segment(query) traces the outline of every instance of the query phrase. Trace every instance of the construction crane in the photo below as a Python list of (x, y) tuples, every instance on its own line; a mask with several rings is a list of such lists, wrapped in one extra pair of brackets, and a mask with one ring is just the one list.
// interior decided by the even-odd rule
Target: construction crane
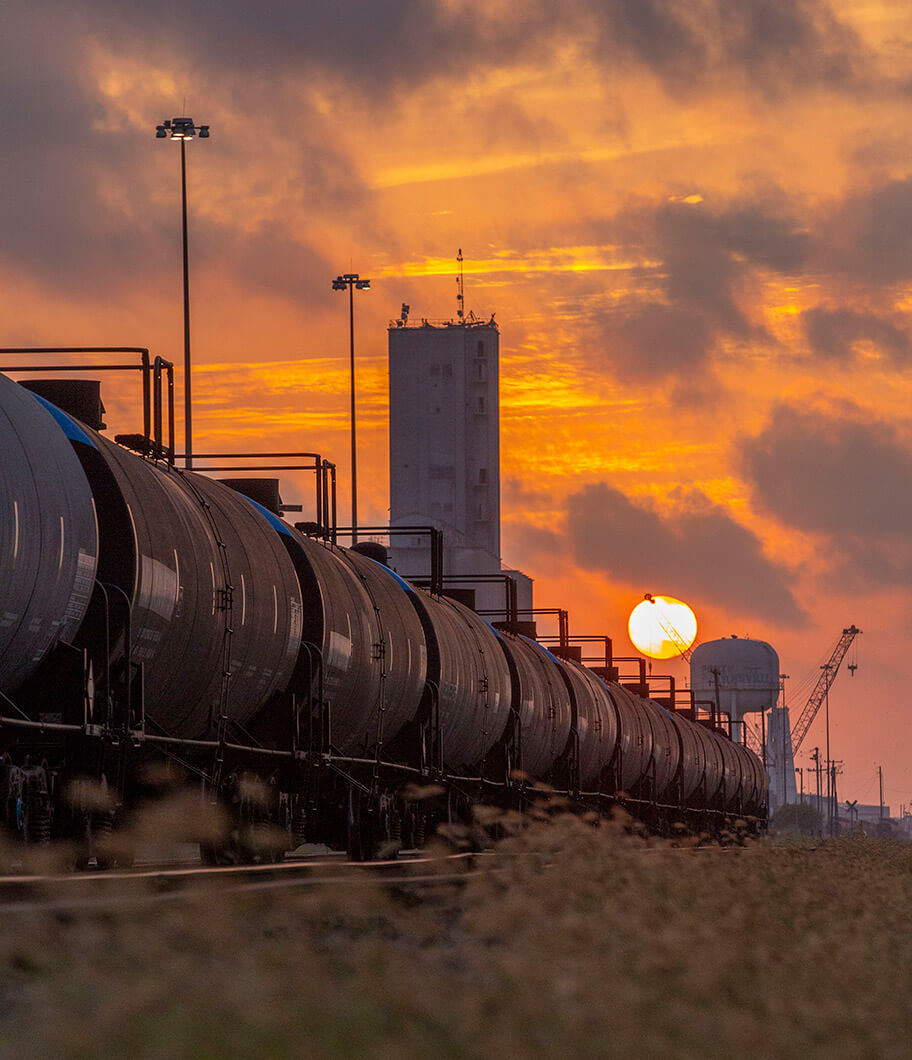
[[(821, 674), (802, 712), (792, 730), (791, 737), (793, 753), (797, 752), (817, 714), (820, 707), (828, 691), (835, 679), (840, 665), (855, 638), (861, 631), (853, 625), (844, 630), (827, 663), (821, 667)], [(857, 663), (852, 663), (849, 668), (852, 676), (857, 668)]]

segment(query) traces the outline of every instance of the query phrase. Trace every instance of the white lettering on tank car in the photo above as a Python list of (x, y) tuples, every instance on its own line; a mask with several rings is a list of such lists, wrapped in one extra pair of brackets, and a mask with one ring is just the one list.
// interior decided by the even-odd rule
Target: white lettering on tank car
[(297, 599), (289, 597), (288, 601), (287, 614), (289, 622), (288, 651), (295, 654), (299, 651), (303, 632), (303, 617), (301, 605)]
[(96, 569), (96, 557), (80, 549), (78, 553), (77, 562), (70, 599), (65, 610), (64, 621), (78, 621), (84, 613), (93, 589)]

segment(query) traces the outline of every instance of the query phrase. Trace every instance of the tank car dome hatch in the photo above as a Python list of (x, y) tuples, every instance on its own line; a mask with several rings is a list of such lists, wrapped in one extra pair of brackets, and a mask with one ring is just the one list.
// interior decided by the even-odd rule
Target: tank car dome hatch
[(106, 429), (106, 424), (102, 421), (106, 410), (101, 399), (100, 380), (68, 379), (28, 379), (21, 382), (21, 386), (45, 399), (84, 424), (98, 431)]
[(388, 549), (382, 543), (371, 541), (364, 541), (356, 543), (351, 546), (350, 551), (363, 555), (386, 567), (390, 567)]
[(733, 636), (701, 644), (693, 652), (691, 659), (691, 686), (696, 700), (715, 704), (718, 689), (718, 709), (729, 714), (733, 723), (739, 723), (744, 714), (772, 709), (778, 699), (780, 684), (780, 666), (778, 654), (768, 642)]
[(218, 482), (254, 501), (263, 508), (276, 515), (282, 515), (282, 503), (279, 491), (279, 480), (275, 478), (219, 478)]

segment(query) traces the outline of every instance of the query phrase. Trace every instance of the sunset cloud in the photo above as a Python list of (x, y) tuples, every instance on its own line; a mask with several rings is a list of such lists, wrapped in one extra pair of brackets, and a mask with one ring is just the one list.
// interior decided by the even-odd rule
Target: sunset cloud
[[(912, 10), (886, 0), (570, 0), (558, 5), (540, 0), (354, 0), (345, 4), (53, 1), (6, 10), (0, 52), (0, 114), (8, 134), (0, 160), (0, 276), (7, 307), (4, 344), (146, 345), (177, 364), (179, 430), (183, 351), (178, 147), (155, 140), (154, 125), (183, 111), (212, 125), (212, 138), (187, 147), (195, 430), (209, 451), (305, 449), (337, 461), (341, 508), (348, 489), (348, 302), (330, 287), (338, 272), (357, 271), (373, 285), (355, 298), (360, 504), (375, 523), (388, 514), (386, 328), (408, 302), (413, 321), (454, 315), (457, 248), (463, 248), (466, 308), (501, 325), (501, 457), (507, 558), (537, 578), (543, 605), (569, 607), (590, 630), (623, 638), (624, 607), (647, 590), (685, 593), (713, 634), (747, 628), (775, 640), (784, 665), (812, 664), (836, 621), (876, 628), (881, 659), (905, 657), (899, 630), (912, 626), (912, 556), (906, 543), (912, 466), (912, 161), (904, 133), (912, 113)], [(132, 379), (106, 378), (111, 434), (138, 427)], [(282, 494), (308, 504), (312, 483), (301, 473)], [(882, 665), (864, 694), (886, 700), (892, 693)], [(870, 733), (857, 729), (858, 747), (873, 761)]]
[(650, 505), (636, 504), (617, 489), (597, 483), (569, 496), (566, 507), (567, 531), (576, 561), (582, 566), (604, 572), (616, 580), (645, 588), (659, 584), (665, 591), (687, 599), (696, 594), (714, 604), (735, 608), (741, 613), (764, 619), (777, 626), (802, 626), (808, 619), (789, 588), (790, 574), (764, 557), (760, 539), (700, 493), (690, 495), (687, 510), (663, 514)]

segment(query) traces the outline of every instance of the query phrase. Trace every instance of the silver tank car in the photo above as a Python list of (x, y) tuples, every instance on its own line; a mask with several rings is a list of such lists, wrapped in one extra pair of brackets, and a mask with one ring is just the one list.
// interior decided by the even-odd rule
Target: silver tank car
[[(109, 599), (111, 621), (117, 623), (121, 613), (118, 589), (130, 603), (130, 669), (143, 665), (147, 718), (171, 735), (197, 739), (211, 733), (222, 708), (236, 724), (247, 724), (274, 693), (286, 687), (301, 651), (301, 594), (294, 568), (268, 524), (243, 499), (202, 476), (155, 467), (59, 412), (57, 417), (70, 424), (72, 443), (92, 492), (100, 526), (98, 576)], [(112, 644), (112, 664), (122, 658), (125, 648), (124, 627)], [(101, 673), (105, 659), (96, 651), (96, 672)]]
[(575, 661), (560, 659), (559, 663), (570, 688), (578, 739), (579, 780), (582, 790), (597, 788), (605, 779), (605, 774), (614, 755), (618, 739), (618, 723), (617, 714), (607, 687), (595, 673)]
[(53, 410), (7, 377), (0, 374), (0, 591), (0, 690), (9, 694), (35, 673), (45, 656), (60, 641), (71, 642), (83, 620), (93, 591), (97, 567), (98, 535), (91, 491), (67, 437)]
[(546, 777), (565, 750), (571, 733), (572, 715), (570, 692), (562, 675), (558, 661), (550, 652), (528, 638), (508, 633), (500, 633), (499, 638), (508, 662), (511, 676), (511, 697), (520, 724), (520, 756), (518, 764), (523, 772), (534, 778)]
[(486, 622), (469, 609), (451, 599), (434, 597), (423, 590), (416, 590), (413, 599), (422, 620), (428, 651), (428, 680), (438, 701), (439, 721), (444, 760), (450, 768), (470, 771), (478, 767), (504, 733), (511, 708), (511, 686), (508, 665), (494, 631)]

